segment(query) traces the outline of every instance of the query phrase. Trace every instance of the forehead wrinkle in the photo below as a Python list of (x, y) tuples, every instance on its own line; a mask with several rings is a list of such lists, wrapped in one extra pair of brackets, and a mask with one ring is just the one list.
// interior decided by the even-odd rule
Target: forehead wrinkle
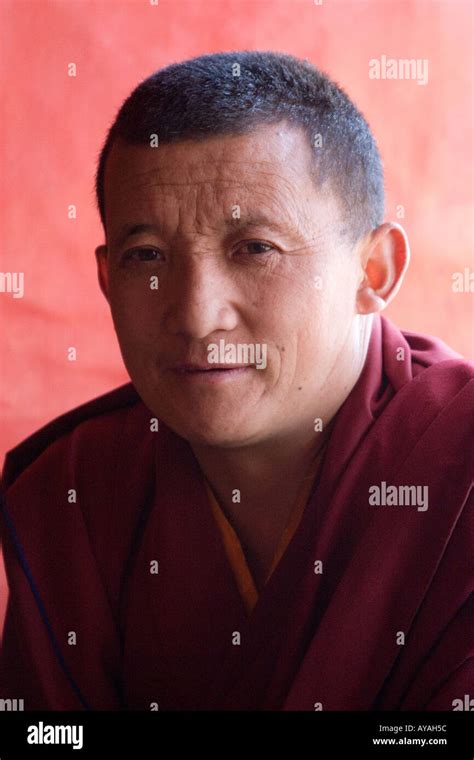
[[(153, 167), (134, 175), (133, 187), (140, 191), (153, 190), (153, 198), (146, 198), (147, 213), (151, 212), (155, 220), (154, 201), (159, 195), (176, 202), (175, 195), (169, 190), (173, 188), (188, 188), (185, 197), (185, 205), (193, 204), (193, 210), (183, 208), (183, 203), (175, 204), (175, 208), (169, 213), (173, 216), (177, 212), (179, 219), (179, 230), (184, 221), (186, 225), (192, 217), (194, 225), (193, 234), (196, 226), (216, 230), (221, 227), (214, 212), (214, 208), (223, 208), (222, 219), (229, 219), (234, 229), (247, 224), (247, 216), (256, 217), (265, 215), (308, 244), (316, 242), (322, 237), (330, 222), (326, 211), (323, 221), (320, 208), (309, 209), (311, 198), (304, 198), (308, 190), (301, 190), (288, 178), (280, 175), (272, 164), (273, 171), (262, 172), (260, 176), (271, 178), (271, 182), (266, 183), (263, 188), (259, 186), (258, 178), (245, 176), (240, 179), (219, 177), (181, 181), (165, 181), (159, 176), (160, 168)], [(206, 192), (202, 203), (199, 202), (201, 193), (207, 186), (213, 196), (211, 212), (204, 223), (198, 217), (206, 216), (205, 207), (209, 205), (209, 197)], [(232, 207), (237, 204), (241, 206), (241, 219), (232, 218)], [(242, 210), (247, 204), (249, 196), (254, 200), (249, 215)], [(130, 188), (126, 177), (121, 184), (124, 196)], [(223, 191), (230, 193), (234, 187), (233, 193), (227, 200), (219, 197)], [(254, 163), (266, 166), (272, 163), (268, 161), (258, 161)], [(156, 226), (162, 229), (164, 225), (157, 217)], [(245, 198), (238, 197), (243, 194)]]
[[(247, 231), (268, 229), (274, 234), (290, 235), (294, 239), (304, 243), (303, 248), (320, 242), (326, 235), (326, 231), (331, 222), (326, 216), (324, 226), (310, 227), (302, 222), (299, 214), (294, 218), (267, 203), (257, 204), (253, 203), (249, 208), (243, 207), (240, 218), (234, 218), (231, 213), (233, 203), (232, 199), (227, 203), (217, 200), (206, 204), (206, 210), (202, 205), (196, 211), (196, 198), (188, 198), (188, 203), (175, 203), (170, 211), (162, 208), (162, 213), (151, 204), (144, 223), (151, 223), (156, 227), (159, 234), (164, 237), (170, 237), (186, 235), (206, 234), (228, 230), (234, 233), (240, 230)], [(140, 224), (143, 215), (139, 214), (135, 219), (121, 226), (116, 238), (123, 239), (128, 229)], [(218, 216), (216, 209), (220, 207), (223, 212)], [(171, 194), (171, 200), (175, 200)]]
[[(183, 169), (189, 172), (191, 178), (180, 181), (175, 178), (176, 172), (176, 161), (169, 164), (161, 164), (137, 172), (133, 172), (132, 177), (125, 177), (124, 181), (128, 182), (133, 178), (145, 178), (152, 174), (164, 175), (155, 184), (178, 187), (193, 184), (201, 184), (209, 182), (235, 182), (236, 172), (241, 167), (250, 166), (255, 173), (256, 167), (269, 167), (268, 171), (263, 168), (257, 173), (265, 179), (272, 177), (288, 185), (293, 190), (298, 186), (278, 171), (280, 167), (286, 173), (291, 172), (295, 174), (298, 183), (300, 179), (300, 171), (291, 165), (257, 158), (249, 160), (240, 157), (236, 160), (225, 160), (208, 155), (204, 165), (202, 159), (184, 164)], [(211, 166), (217, 170), (215, 177), (192, 178), (192, 174), (198, 172), (208, 172)], [(174, 179), (166, 180), (166, 174), (172, 173)], [(229, 177), (218, 176), (225, 173), (229, 170)]]
[[(257, 192), (258, 188), (258, 180), (250, 181), (248, 179), (224, 178), (219, 178), (196, 180), (189, 180), (180, 182), (176, 180), (170, 181), (164, 181), (158, 178), (150, 181), (140, 179), (146, 174), (151, 174), (155, 172), (149, 172), (134, 176), (132, 184), (128, 178), (124, 178), (120, 184), (127, 187), (152, 188), (161, 189), (159, 188), (189, 187), (190, 189), (194, 187), (198, 188), (207, 185), (211, 186), (219, 185), (223, 185), (230, 188), (234, 187), (243, 188), (247, 191), (252, 192)], [(290, 183), (286, 182), (283, 177), (279, 177), (283, 184), (288, 184), (288, 190), (295, 191), (297, 188)], [(272, 189), (272, 185), (268, 184), (268, 189)], [(274, 191), (278, 191), (278, 187), (273, 187)]]
[[(295, 201), (294, 197), (285, 196), (286, 205), (282, 206), (281, 196), (280, 193), (269, 193), (270, 197), (263, 190), (254, 192), (257, 199), (261, 196), (264, 196), (264, 201), (260, 206), (257, 202), (256, 207), (270, 218), (285, 225), (291, 232), (299, 237), (303, 236), (305, 238), (312, 235), (315, 231), (315, 221), (311, 221), (311, 217), (306, 214), (302, 202), (299, 206)], [(318, 224), (317, 235), (319, 237), (321, 233), (321, 229)], [(315, 217), (317, 217), (317, 211), (315, 208)]]

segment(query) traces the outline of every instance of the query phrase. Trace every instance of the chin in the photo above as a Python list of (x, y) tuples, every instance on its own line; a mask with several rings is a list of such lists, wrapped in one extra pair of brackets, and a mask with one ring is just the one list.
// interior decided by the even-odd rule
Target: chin
[(181, 421), (163, 418), (163, 422), (175, 433), (192, 445), (227, 448), (237, 447), (245, 444), (253, 437), (251, 431), (246, 429), (236, 429), (235, 425), (223, 424), (217, 420), (213, 421), (208, 419), (201, 426), (198, 420), (194, 419), (192, 426)]
[(243, 414), (242, 403), (236, 406), (235, 402), (219, 403), (211, 399), (200, 402), (194, 395), (195, 400), (172, 395), (169, 388), (156, 385), (144, 387), (142, 393), (136, 384), (140, 396), (153, 414), (175, 433), (192, 444), (207, 446), (235, 447), (241, 445), (254, 438), (256, 432), (249, 424), (249, 415)]

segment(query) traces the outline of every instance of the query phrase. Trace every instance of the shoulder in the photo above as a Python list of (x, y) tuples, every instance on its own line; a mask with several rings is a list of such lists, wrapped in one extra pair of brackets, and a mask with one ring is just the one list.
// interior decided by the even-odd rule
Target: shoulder
[(59, 416), (35, 432), (6, 454), (2, 475), (2, 492), (6, 491), (23, 475), (31, 468), (42, 463), (51, 462), (51, 466), (61, 458), (65, 457), (73, 446), (77, 448), (78, 442), (88, 447), (92, 445), (103, 453), (119, 434), (128, 415), (135, 410), (145, 411), (145, 407), (132, 383), (128, 383), (89, 401)]
[(473, 404), (474, 396), (474, 364), (456, 352), (440, 339), (430, 335), (399, 329), (383, 316), (375, 331), (380, 335), (383, 358), (383, 369), (385, 374), (396, 393), (402, 391), (407, 398), (413, 395), (422, 398), (441, 409), (452, 403), (462, 409), (459, 403), (461, 394), (463, 404), (468, 398)]
[(364, 479), (367, 467), (373, 484), (381, 473), (405, 472), (406, 483), (441, 483), (449, 490), (451, 477), (459, 486), (460, 498), (465, 498), (472, 484), (473, 468), (474, 371), (472, 365), (436, 339), (429, 336), (402, 331), (386, 319), (374, 320), (374, 329), (366, 364), (358, 384), (352, 392), (340, 414), (338, 426), (342, 440), (350, 428), (356, 431), (355, 444), (359, 450), (358, 457), (353, 458)]

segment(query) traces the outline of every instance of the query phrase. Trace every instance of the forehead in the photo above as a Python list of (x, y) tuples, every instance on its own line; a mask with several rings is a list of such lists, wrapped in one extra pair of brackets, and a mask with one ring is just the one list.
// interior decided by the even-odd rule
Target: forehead
[(287, 216), (301, 223), (313, 207), (318, 195), (310, 172), (312, 165), (311, 147), (303, 130), (283, 122), (279, 124), (260, 126), (249, 134), (214, 136), (201, 141), (187, 140), (153, 147), (146, 145), (132, 145), (118, 139), (114, 143), (108, 157), (105, 174), (105, 204), (107, 229), (112, 233), (132, 219), (137, 223), (152, 219), (175, 225), (184, 212), (184, 219), (203, 220), (203, 224), (231, 212), (234, 205), (239, 204), (248, 212), (258, 210), (282, 218)]
[(126, 143), (120, 137), (114, 141), (107, 160), (106, 177), (110, 183), (120, 177), (131, 177), (149, 170), (155, 170), (165, 179), (181, 174), (187, 179), (199, 180), (200, 176), (210, 176), (215, 172), (223, 176), (232, 177), (235, 170), (241, 166), (243, 170), (248, 170), (256, 163), (256, 170), (273, 167), (297, 176), (298, 170), (307, 166), (311, 153), (307, 138), (302, 129), (283, 122), (275, 125), (261, 125), (248, 134), (236, 135), (218, 135), (199, 140), (186, 139), (173, 143), (165, 143), (156, 147)]

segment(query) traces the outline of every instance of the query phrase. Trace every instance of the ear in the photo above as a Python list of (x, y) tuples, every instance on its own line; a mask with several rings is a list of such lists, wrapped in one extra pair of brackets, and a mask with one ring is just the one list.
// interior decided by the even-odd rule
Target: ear
[(97, 264), (99, 285), (101, 290), (107, 301), (109, 301), (109, 282), (108, 278), (107, 247), (106, 245), (100, 245), (95, 249), (95, 253)]
[(363, 271), (362, 281), (358, 290), (356, 301), (358, 314), (367, 314), (382, 311), (395, 296), (401, 285), (410, 260), (410, 252), (408, 238), (403, 228), (396, 223), (386, 222), (371, 232), (363, 246), (361, 254), (361, 260)]

